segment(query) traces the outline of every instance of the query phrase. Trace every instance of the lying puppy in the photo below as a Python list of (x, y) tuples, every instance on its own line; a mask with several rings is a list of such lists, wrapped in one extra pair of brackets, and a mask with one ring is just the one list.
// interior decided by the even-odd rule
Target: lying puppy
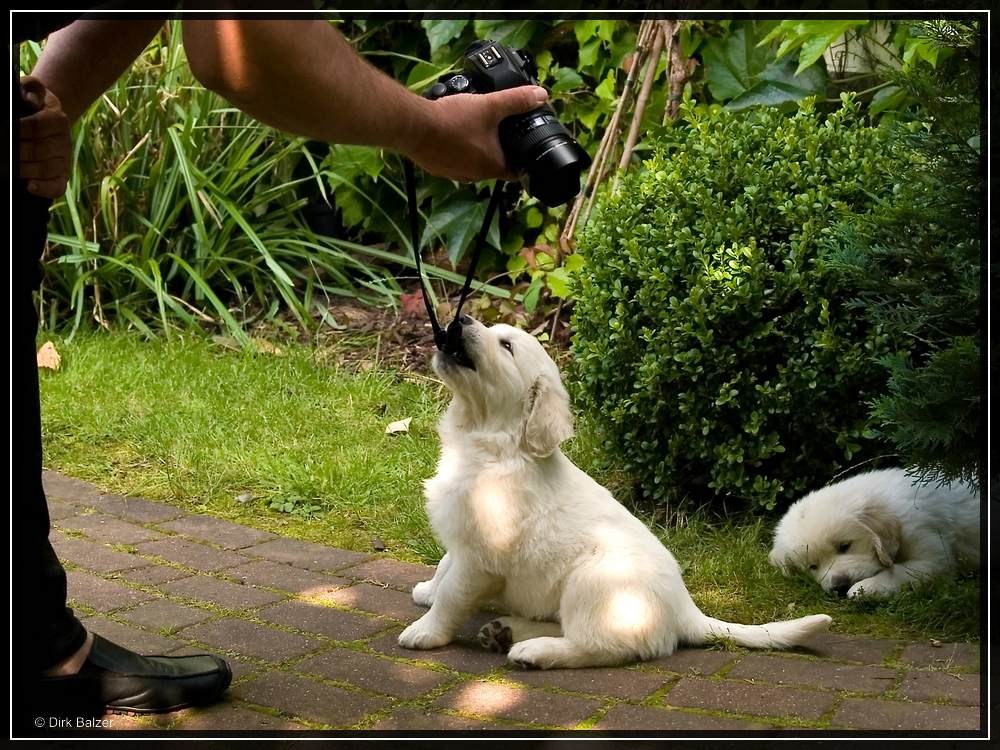
[(861, 474), (812, 492), (791, 506), (776, 528), (770, 562), (787, 574), (795, 570), (807, 570), (825, 590), (852, 598), (858, 596), (889, 597), (906, 585), (918, 584), (935, 577), (951, 575), (963, 569), (978, 570), (980, 554), (980, 500), (966, 485), (955, 483), (949, 488), (914, 482), (902, 469), (888, 469)]
[(558, 446), (573, 433), (568, 400), (556, 366), (532, 335), (507, 325), (484, 326), (463, 315), (460, 338), (434, 357), (433, 367), (455, 396), (439, 428), (443, 448), (436, 476), (426, 482), (427, 509), (434, 532), (447, 549), (432, 579), (414, 586), (413, 601), (431, 609), (402, 632), (398, 642), (405, 648), (430, 649), (447, 644), (480, 604), (492, 600), (512, 614), (487, 624), (478, 637), (488, 649), (506, 651), (511, 662), (522, 667), (556, 668), (606, 666), (672, 654), (679, 644), (701, 645), (720, 635), (747, 647), (790, 648), (827, 629), (832, 619), (823, 614), (758, 626), (731, 624), (703, 615), (683, 584), (678, 564), (647, 527), (616, 502), (610, 493), (568, 460)]

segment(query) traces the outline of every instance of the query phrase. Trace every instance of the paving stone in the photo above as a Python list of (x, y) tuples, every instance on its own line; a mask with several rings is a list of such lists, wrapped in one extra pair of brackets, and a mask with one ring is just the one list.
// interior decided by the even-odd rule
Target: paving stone
[(296, 670), (313, 674), (332, 680), (343, 682), (372, 691), (405, 698), (414, 698), (456, 678), (451, 675), (396, 662), (370, 654), (340, 648), (311, 658), (294, 666)]
[(424, 661), (443, 665), (458, 671), (475, 674), (480, 674), (491, 671), (507, 663), (505, 656), (487, 651), (471, 636), (460, 638), (448, 645), (433, 650), (417, 650), (405, 649), (398, 645), (398, 636), (402, 629), (398, 629), (371, 642), (370, 647), (379, 652), (391, 656), (418, 661)]
[(943, 643), (940, 647), (935, 647), (928, 643), (914, 643), (907, 646), (903, 651), (900, 657), (900, 661), (916, 666), (934, 667), (941, 669), (966, 668), (972, 668), (978, 671), (980, 667), (979, 649), (977, 644), (961, 643)]
[(103, 494), (86, 503), (89, 507), (93, 507), (103, 513), (138, 523), (159, 523), (186, 515), (186, 511), (169, 505), (157, 503), (139, 497), (130, 497), (114, 494)]
[(209, 576), (193, 576), (161, 584), (160, 589), (174, 595), (199, 600), (229, 609), (240, 610), (257, 608), (283, 599), (284, 595), (258, 588), (233, 583)]
[(108, 612), (152, 599), (152, 595), (129, 588), (117, 582), (106, 580), (82, 571), (72, 570), (67, 572), (67, 588), (68, 598), (76, 603), (84, 605), (98, 612)]
[(236, 524), (225, 520), (203, 515), (192, 515), (162, 524), (161, 528), (174, 532), (183, 536), (207, 542), (231, 550), (239, 549), (277, 538), (275, 534)]
[(721, 681), (696, 678), (682, 678), (663, 700), (663, 704), (679, 707), (689, 707), (766, 716), (793, 716), (810, 719), (816, 719), (833, 706), (835, 693), (759, 685), (748, 685), (731, 681)]
[(273, 707), (287, 714), (304, 718), (313, 722), (339, 727), (348, 727), (357, 723), (366, 715), (385, 707), (388, 702), (384, 699), (363, 695), (309, 679), (280, 672), (262, 675), (230, 689), (234, 696), (258, 705)]
[(455, 731), (492, 729), (509, 730), (509, 727), (476, 719), (450, 715), (445, 713), (424, 711), (418, 709), (404, 708), (398, 710), (372, 727), (372, 731), (400, 731), (404, 732), (429, 731)]
[(286, 538), (280, 538), (242, 550), (247, 554), (290, 564), (297, 567), (315, 571), (336, 571), (342, 568), (357, 564), (371, 558), (369, 555)]
[(315, 640), (236, 618), (223, 618), (215, 621), (200, 624), (178, 631), (177, 637), (200, 642), (227, 651), (231, 651), (264, 661), (281, 662), (293, 657), (301, 656), (318, 648), (320, 644)]
[(212, 653), (223, 658), (229, 666), (233, 676), (233, 681), (238, 680), (250, 674), (260, 671), (265, 668), (253, 662), (224, 653), (215, 653), (212, 649), (208, 649), (189, 645), (185, 645), (171, 652), (171, 656), (181, 656), (200, 655), (208, 653)]
[(661, 657), (641, 663), (642, 668), (650, 667), (665, 670), (684, 675), (709, 676), (717, 672), (724, 666), (738, 658), (739, 654), (720, 651), (701, 649), (679, 649), (669, 656)]
[(757, 731), (769, 729), (769, 724), (738, 719), (723, 718), (673, 709), (636, 706), (624, 704), (613, 708), (594, 727), (598, 730), (618, 730), (687, 731)]
[(307, 596), (318, 596), (339, 587), (350, 585), (351, 581), (347, 579), (314, 572), (282, 563), (267, 560), (247, 564), (228, 569), (224, 573), (226, 577), (237, 579), (248, 585), (264, 586)]
[(54, 499), (48, 497), (47, 504), (50, 521), (54, 522), (73, 517), (81, 513), (81, 509), (67, 502)]
[(415, 605), (410, 594), (367, 583), (358, 583), (352, 586), (321, 594), (319, 599), (336, 603), (342, 606), (391, 617), (406, 623), (413, 622), (427, 612), (427, 609)]
[(59, 524), (59, 528), (79, 531), (91, 539), (110, 544), (131, 545), (163, 538), (164, 535), (118, 518), (98, 513), (84, 515), (62, 520)]
[(90, 631), (95, 633), (114, 643), (143, 655), (172, 655), (184, 645), (180, 641), (116, 622), (102, 616), (91, 616), (81, 620), (82, 624)]
[(897, 693), (914, 701), (933, 701), (946, 700), (960, 705), (980, 706), (980, 674), (957, 674), (937, 671), (931, 672), (909, 670)]
[(980, 711), (979, 707), (946, 706), (923, 703), (907, 703), (892, 701), (876, 701), (856, 699), (845, 699), (835, 712), (831, 724), (836, 727), (848, 727), (856, 729), (918, 732), (940, 730), (958, 731), (980, 729)]
[(69, 537), (57, 531), (52, 531), (49, 538), (53, 548), (61, 561), (99, 572), (113, 572), (138, 568), (152, 564), (152, 561), (145, 559), (141, 556), (118, 551), (104, 545), (79, 538)]
[(760, 654), (750, 654), (744, 658), (726, 675), (727, 679), (740, 679), (779, 684), (798, 685), (880, 694), (893, 685), (897, 677), (896, 670), (874, 666), (860, 666)]
[(120, 614), (120, 618), (138, 626), (150, 629), (175, 628), (183, 628), (206, 620), (212, 617), (213, 613), (205, 610), (182, 605), (166, 600), (161, 599), (142, 604), (128, 611)]
[(102, 493), (96, 486), (87, 482), (66, 476), (52, 470), (43, 470), (42, 475), (43, 488), (47, 497), (53, 497), (73, 501), (83, 501), (97, 497)]
[(524, 670), (514, 669), (504, 675), (504, 679), (516, 683), (537, 687), (552, 687), (569, 691), (637, 700), (644, 698), (657, 690), (674, 678), (666, 674), (654, 672), (643, 672), (618, 668), (584, 668), (579, 669)]
[(386, 585), (410, 593), (416, 583), (428, 580), (433, 576), (436, 569), (432, 566), (420, 565), (401, 562), (389, 559), (382, 558), (362, 563), (339, 571), (339, 575), (377, 584)]
[(885, 658), (893, 654), (903, 642), (898, 640), (872, 639), (827, 632), (813, 637), (806, 646), (796, 648), (793, 652), (805, 653), (825, 658), (852, 661), (870, 665), (881, 665)]
[(143, 543), (136, 546), (140, 552), (147, 555), (155, 555), (170, 561), (184, 565), (198, 571), (213, 572), (248, 562), (248, 557), (231, 551), (222, 550), (181, 538), (172, 537), (156, 541)]
[(560, 695), (534, 690), (513, 688), (493, 683), (467, 682), (457, 686), (436, 700), (432, 706), (489, 717), (505, 719), (548, 726), (573, 727), (594, 713), (602, 703), (591, 699)]
[(189, 571), (164, 565), (152, 564), (137, 569), (118, 572), (114, 577), (137, 583), (154, 586), (166, 582), (188, 577), (194, 575)]
[(342, 611), (326, 606), (299, 601), (287, 601), (258, 611), (258, 616), (262, 619), (272, 622), (323, 635), (329, 638), (341, 641), (351, 641), (367, 637), (384, 630), (393, 624), (388, 621)]
[(174, 714), (175, 722), (171, 729), (182, 731), (196, 730), (217, 732), (233, 730), (250, 737), (254, 731), (302, 730), (309, 728), (298, 722), (253, 710), (243, 704), (231, 700), (210, 706), (183, 710)]

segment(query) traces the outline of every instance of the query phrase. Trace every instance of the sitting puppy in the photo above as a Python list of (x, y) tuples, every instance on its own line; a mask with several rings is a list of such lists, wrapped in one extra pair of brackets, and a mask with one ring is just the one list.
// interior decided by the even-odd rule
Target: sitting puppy
[(963, 569), (978, 570), (980, 554), (980, 500), (966, 485), (955, 483), (948, 487), (916, 482), (901, 469), (888, 469), (861, 474), (812, 492), (792, 505), (776, 527), (770, 562), (787, 574), (795, 570), (807, 570), (825, 590), (849, 597), (889, 597), (906, 585), (917, 584), (935, 577), (951, 575)]
[(443, 448), (436, 476), (426, 482), (427, 508), (432, 528), (447, 550), (432, 579), (414, 587), (413, 601), (431, 609), (402, 632), (398, 642), (405, 648), (428, 649), (446, 645), (481, 603), (493, 600), (512, 615), (493, 621), (480, 630), (479, 639), (489, 649), (508, 652), (509, 661), (523, 667), (554, 668), (607, 666), (672, 654), (679, 644), (701, 645), (720, 635), (750, 648), (789, 648), (828, 628), (832, 618), (823, 614), (757, 626), (731, 624), (703, 615), (683, 584), (678, 564), (647, 527), (621, 506), (610, 493), (567, 459), (558, 446), (573, 433), (569, 403), (556, 366), (532, 335), (507, 325), (484, 326), (463, 315), (459, 336), (433, 358), (433, 367), (455, 396), (439, 428)]

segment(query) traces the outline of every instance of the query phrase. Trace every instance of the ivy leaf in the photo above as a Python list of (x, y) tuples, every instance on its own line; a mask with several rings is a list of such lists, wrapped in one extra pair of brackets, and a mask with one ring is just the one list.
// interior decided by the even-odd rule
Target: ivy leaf
[(421, 26), (425, 29), (432, 57), (440, 49), (454, 39), (461, 35), (468, 23), (469, 19), (453, 20), (440, 19), (421, 21)]
[(852, 28), (867, 24), (865, 20), (832, 20), (830, 21), (812, 21), (804, 22), (807, 27), (808, 33), (803, 40), (796, 74), (800, 73), (818, 61), (828, 47)]
[(616, 78), (614, 70), (610, 70), (605, 78), (602, 82), (595, 90), (595, 94), (601, 99), (607, 101), (613, 101), (617, 98), (616, 89)]
[(869, 114), (876, 115), (884, 111), (895, 109), (906, 101), (906, 92), (898, 86), (889, 86), (876, 92), (869, 107)]
[(758, 77), (753, 86), (727, 104), (725, 108), (736, 111), (757, 105), (776, 106), (790, 102), (798, 101), (808, 96), (822, 95), (826, 91), (827, 79), (825, 67), (817, 65), (809, 68), (800, 76), (792, 71), (793, 64), (790, 60), (772, 62)]
[[(464, 197), (458, 197), (448, 201), (429, 217), (421, 241), (421, 246), (426, 245), (435, 234), (445, 241), (449, 258), (453, 264), (457, 263), (469, 247), (479, 230), (484, 219), (487, 208), (487, 201)], [(497, 217), (495, 215), (487, 237), (487, 242), (493, 246), (499, 248), (500, 242)]]
[(576, 71), (571, 68), (565, 67), (558, 67), (550, 70), (550, 75), (553, 80), (551, 87), (552, 93), (556, 93), (583, 86), (583, 79)]
[(514, 48), (523, 48), (528, 46), (531, 39), (539, 26), (539, 22), (528, 20), (515, 21), (501, 20), (475, 20), (474, 27), (477, 38), (485, 40), (489, 39)]

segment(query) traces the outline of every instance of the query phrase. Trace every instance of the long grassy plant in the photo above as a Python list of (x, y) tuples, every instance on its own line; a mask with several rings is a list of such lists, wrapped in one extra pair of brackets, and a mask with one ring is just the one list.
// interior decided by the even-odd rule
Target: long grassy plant
[[(300, 186), (311, 180), (324, 198), (339, 179), (332, 160), (314, 161), (305, 140), (281, 134), (251, 119), (196, 82), (185, 61), (178, 22), (169, 22), (125, 75), (84, 114), (74, 128), (74, 167), (66, 194), (52, 208), (43, 287), (39, 299), (40, 317), (53, 327), (70, 319), (74, 332), (81, 324), (124, 322), (150, 335), (152, 325), (168, 331), (178, 324), (224, 328), (239, 341), (247, 343), (246, 324), (256, 318), (287, 310), (303, 324), (323, 319), (331, 295), (347, 295), (385, 304), (396, 298), (400, 288), (385, 263), (409, 264), (409, 256), (313, 233), (298, 213), (307, 201)], [(30, 70), (41, 48), (25, 44), (21, 67)], [(410, 251), (402, 234), (403, 253)]]

